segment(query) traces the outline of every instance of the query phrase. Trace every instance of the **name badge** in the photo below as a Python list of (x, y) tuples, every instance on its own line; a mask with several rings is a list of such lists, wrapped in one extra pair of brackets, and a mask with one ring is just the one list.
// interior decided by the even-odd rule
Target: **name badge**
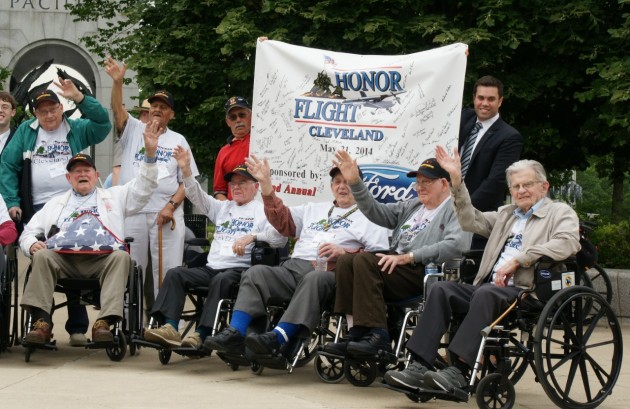
[(49, 174), (51, 178), (55, 178), (66, 174), (67, 171), (64, 163), (62, 162), (58, 162), (51, 164), (49, 168)]
[(314, 237), (312, 241), (312, 246), (316, 248), (321, 244), (331, 242), (334, 240), (335, 234), (332, 232), (318, 232)]
[(222, 242), (220, 246), (220, 250), (219, 252), (221, 256), (228, 256), (230, 257), (235, 255), (235, 254), (232, 249), (233, 245), (233, 242)]
[(162, 164), (158, 165), (158, 180), (165, 178), (169, 176), (169, 171), (166, 165), (160, 165)]

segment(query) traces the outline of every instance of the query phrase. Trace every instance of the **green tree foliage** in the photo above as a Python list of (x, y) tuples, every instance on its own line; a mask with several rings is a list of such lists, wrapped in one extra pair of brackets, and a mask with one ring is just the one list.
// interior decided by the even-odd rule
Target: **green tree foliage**
[(592, 243), (595, 243), (598, 249), (599, 264), (608, 268), (627, 268), (630, 264), (630, 220), (625, 220), (617, 224), (606, 224), (598, 226), (593, 232), (591, 236)]
[[(582, 188), (582, 197), (577, 202), (575, 208), (579, 215), (597, 215), (595, 221), (599, 223), (609, 223), (612, 221), (611, 206), (611, 201), (613, 186), (612, 181), (600, 177), (595, 166), (591, 166), (585, 170), (577, 172), (577, 182)], [(630, 215), (630, 181), (626, 180), (624, 184), (624, 205), (623, 212)], [(630, 220), (627, 216), (626, 220)]]
[[(97, 34), (85, 40), (88, 47), (104, 56), (109, 53), (128, 62), (138, 73), (138, 82), (142, 89), (165, 87), (174, 92), (178, 109), (175, 127), (189, 138), (198, 158), (213, 158), (228, 132), (223, 122), (222, 105), (226, 97), (236, 94), (252, 97), (256, 37), (260, 35), (298, 45), (362, 54), (402, 54), (420, 51), (455, 42), (464, 42), (470, 46), (464, 102), (469, 105), (475, 78), (492, 73), (506, 84), (502, 115), (526, 136), (525, 156), (542, 161), (549, 170), (586, 169), (591, 155), (603, 157), (614, 153), (608, 176), (616, 183), (624, 178), (630, 153), (627, 142), (630, 58), (626, 56), (629, 28), (630, 0), (493, 0), (464, 2), (452, 0), (365, 0), (358, 2), (339, 0), (314, 1), (266, 0), (84, 0), (72, 8), (78, 20), (101, 20), (102, 27)], [(211, 173), (212, 161), (203, 160), (202, 171)]]

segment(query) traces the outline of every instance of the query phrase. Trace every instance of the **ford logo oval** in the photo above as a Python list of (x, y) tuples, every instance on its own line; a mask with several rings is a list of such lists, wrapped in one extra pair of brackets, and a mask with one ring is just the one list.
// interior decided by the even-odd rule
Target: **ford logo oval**
[(360, 167), (363, 174), (363, 179), (367, 188), (377, 201), (381, 203), (394, 203), (402, 201), (407, 201), (418, 196), (412, 185), (415, 181), (415, 178), (410, 178), (405, 175), (410, 171), (409, 169), (393, 165), (369, 164), (367, 165), (361, 164)]
[(541, 270), (538, 272), (540, 277), (544, 279), (550, 279), (552, 275), (550, 271), (546, 270)]

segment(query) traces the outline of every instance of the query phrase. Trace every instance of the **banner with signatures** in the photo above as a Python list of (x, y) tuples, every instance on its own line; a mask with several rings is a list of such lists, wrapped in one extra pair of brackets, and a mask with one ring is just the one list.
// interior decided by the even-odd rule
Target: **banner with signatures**
[(350, 54), (296, 46), (277, 41), (257, 42), (250, 153), (269, 160), (275, 190), (287, 205), (332, 199), (329, 174), (336, 149), (345, 149), (358, 161), (366, 184), (376, 199), (384, 203), (407, 200), (417, 195), (411, 185), (416, 180), (405, 177), (408, 171), (415, 170), (423, 160), (434, 156), (434, 146), (441, 143), (450, 150), (457, 145), (466, 63), (467, 45), (460, 43), (408, 55), (386, 56)]

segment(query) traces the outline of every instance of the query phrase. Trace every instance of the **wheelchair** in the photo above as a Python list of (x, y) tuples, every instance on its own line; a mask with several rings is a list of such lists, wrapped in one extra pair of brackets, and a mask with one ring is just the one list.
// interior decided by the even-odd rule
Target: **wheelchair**
[[(623, 342), (618, 320), (604, 296), (589, 287), (581, 286), (583, 271), (574, 258), (568, 260), (558, 261), (543, 258), (535, 266), (535, 285), (533, 289), (522, 291), (509, 309), (481, 332), (482, 338), (469, 384), (466, 388), (446, 391), (419, 388), (406, 389), (385, 385), (386, 387), (403, 393), (414, 402), (424, 402), (434, 399), (462, 402), (467, 402), (474, 393), (478, 408), (494, 408), (509, 409), (514, 406), (516, 398), (514, 385), (518, 382), (529, 366), (535, 372), (537, 381), (554, 404), (562, 408), (574, 409), (593, 408), (601, 404), (612, 391), (621, 370)], [(443, 265), (442, 274), (464, 280), (470, 277), (478, 264), (478, 259), (465, 257), (460, 260), (449, 261)], [(450, 336), (456, 332), (458, 317), (453, 317), (451, 327), (441, 347), (447, 347)], [(596, 351), (608, 358), (604, 362), (596, 362), (591, 354)], [(524, 303), (524, 299), (532, 292), (536, 294), (537, 302)]]
[[(236, 371), (242, 366), (248, 366), (253, 374), (260, 376), (265, 368), (284, 370), (291, 374), (294, 368), (302, 367), (315, 358), (319, 338), (316, 331), (311, 334), (299, 334), (281, 348), (279, 353), (271, 355), (255, 354), (246, 348), (244, 354), (229, 352), (216, 352), (217, 356), (227, 364), (232, 370)], [(270, 300), (267, 307), (267, 315), (254, 319), (248, 328), (248, 333), (260, 333), (271, 331), (279, 322), (290, 301)], [(236, 298), (237, 291), (235, 291), (234, 298), (224, 299), (220, 302), (213, 329), (213, 335), (221, 331), (229, 325)]]
[[(210, 244), (208, 238), (207, 228), (210, 223), (209, 218), (203, 214), (188, 213), (190, 214), (184, 214), (184, 220), (188, 236), (189, 232), (192, 236), (185, 239), (185, 244), (183, 258), (184, 264), (189, 268), (200, 267), (206, 264), (208, 253), (203, 251), (202, 247), (206, 247)], [(157, 350), (159, 360), (163, 365), (167, 365), (170, 361), (173, 352), (185, 357), (198, 358), (211, 355), (206, 350), (186, 347), (169, 347), (144, 340), (144, 329), (142, 329), (139, 334), (132, 339), (130, 343), (138, 347), (149, 347)], [(200, 286), (188, 289), (186, 296), (188, 300), (192, 303), (192, 308), (184, 311), (180, 319), (186, 322), (186, 326), (182, 335), (184, 337), (189, 333), (198, 322), (205, 302), (205, 298), (208, 291), (207, 287)], [(150, 329), (158, 325), (157, 321), (151, 318), (148, 325)]]
[[(206, 265), (208, 252), (195, 251), (192, 247), (206, 247), (210, 244), (205, 232), (209, 221), (206, 215), (196, 214), (185, 215), (186, 226), (194, 232), (195, 237), (187, 240), (184, 255), (184, 261), (187, 267), (198, 267)], [(192, 307), (183, 311), (180, 319), (187, 323), (182, 334), (183, 338), (197, 325), (201, 316), (208, 292), (208, 286), (197, 286), (186, 289), (186, 296)], [(138, 346), (157, 349), (159, 361), (165, 366), (169, 363), (173, 353), (190, 358), (198, 358), (210, 356), (212, 352), (203, 348), (181, 347), (171, 347), (147, 341), (141, 336), (133, 339), (132, 343)], [(286, 249), (273, 249), (265, 242), (256, 242), (253, 249), (251, 259), (252, 265), (263, 263), (273, 265), (278, 264)], [(213, 327), (212, 335), (221, 330), (229, 323), (232, 307), (238, 292), (238, 283), (234, 284), (227, 299), (220, 300), (218, 310)], [(157, 320), (151, 319), (149, 326), (151, 328), (158, 325)], [(237, 360), (236, 367), (245, 364), (244, 360), (233, 357)]]
[(18, 283), (17, 246), (10, 245), (5, 248), (0, 247), (0, 277), (0, 353), (4, 352), (13, 345), (18, 343), (18, 318), (19, 314), (18, 303)]
[(424, 287), (421, 295), (407, 300), (387, 303), (388, 330), (394, 343), (393, 352), (379, 351), (376, 355), (369, 357), (357, 357), (335, 354), (325, 351), (324, 346), (329, 342), (340, 342), (344, 340), (347, 334), (347, 323), (343, 315), (332, 315), (326, 311), (322, 315), (322, 321), (318, 329), (320, 336), (319, 348), (315, 360), (314, 369), (319, 378), (326, 383), (337, 383), (346, 378), (352, 385), (359, 387), (366, 387), (372, 384), (378, 377), (382, 377), (389, 369), (403, 369), (409, 360), (404, 348), (416, 325), (423, 308), (424, 296), (430, 287), (431, 283), (437, 279), (434, 275), (427, 275), (424, 279)]
[[(88, 341), (85, 349), (105, 349), (110, 360), (117, 362), (122, 360), (126, 355), (128, 345), (131, 357), (137, 354), (136, 345), (131, 341), (141, 333), (143, 326), (143, 296), (142, 292), (143, 286), (142, 268), (133, 262), (129, 273), (127, 285), (123, 301), (123, 319), (115, 324), (112, 330), (113, 336), (113, 342), (107, 342), (101, 343)], [(79, 302), (100, 307), (100, 284), (98, 279), (80, 278), (59, 278), (54, 291), (61, 292), (68, 290), (80, 290)], [(52, 339), (46, 344), (32, 344), (25, 341), (25, 336), (32, 328), (33, 324), (31, 315), (26, 310), (22, 308), (21, 319), (21, 334), (20, 339), (25, 352), (25, 362), (30, 362), (31, 356), (37, 349), (50, 350), (57, 350), (56, 340)], [(69, 301), (65, 301), (58, 304), (54, 304), (50, 313), (51, 321), (55, 310), (66, 307)], [(25, 276), (24, 288), (26, 288), (31, 270), (30, 265)], [(128, 246), (133, 240), (127, 237), (125, 241)]]
[[(304, 366), (316, 357), (316, 352), (328, 328), (328, 314), (324, 311), (320, 323), (311, 334), (303, 330), (282, 347), (277, 354), (255, 354), (246, 348), (244, 354), (228, 352), (216, 352), (217, 356), (221, 359), (233, 370), (238, 370), (240, 366), (249, 366), (253, 374), (259, 375), (263, 373), (264, 368), (283, 370), (292, 373), (293, 369)], [(261, 333), (270, 331), (277, 325), (288, 306), (290, 300), (272, 299), (267, 303), (266, 315), (253, 320), (248, 329), (248, 333)], [(252, 265), (263, 264), (274, 266), (279, 264), (288, 256), (288, 242), (286, 247), (279, 249), (274, 249), (267, 247), (260, 247), (252, 252)], [(220, 300), (213, 328), (213, 335), (221, 331), (229, 325), (232, 313), (238, 292), (238, 287), (234, 286), (233, 297)]]

